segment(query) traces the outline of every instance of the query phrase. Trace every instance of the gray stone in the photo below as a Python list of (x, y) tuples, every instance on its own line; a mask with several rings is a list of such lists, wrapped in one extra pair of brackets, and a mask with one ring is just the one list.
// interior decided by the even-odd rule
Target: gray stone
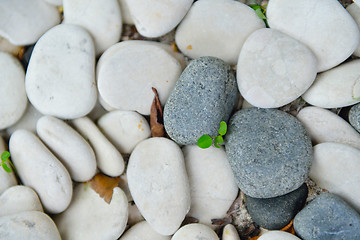
[(279, 110), (273, 109), (266, 109), (250, 108), (241, 110), (234, 114), (230, 120), (228, 127), (228, 132), (225, 138), (226, 151), (230, 164), (239, 187), (247, 195), (257, 198), (270, 198), (280, 196), (288, 193), (298, 188), (303, 184), (307, 177), (313, 156), (311, 141), (304, 128), (298, 120), (289, 114)]
[(298, 236), (305, 240), (310, 240), (314, 239), (321, 240), (356, 240), (360, 239), (360, 215), (340, 198), (335, 195), (328, 193), (323, 193), (311, 202), (301, 211), (297, 214), (294, 220), (294, 228)]
[(351, 107), (350, 111), (348, 116), (350, 124), (360, 133), (360, 103)]
[(264, 228), (273, 230), (282, 228), (288, 224), (300, 210), (304, 207), (308, 192), (307, 184), (303, 184), (301, 187), (294, 191), (285, 195), (273, 198), (269, 198), (265, 199), (261, 198), (253, 198), (249, 196), (246, 197), (246, 206), (249, 213), (254, 221), (260, 226)]
[(198, 138), (204, 134), (214, 136), (218, 134), (219, 123), (222, 121), (227, 121), (236, 102), (237, 86), (234, 74), (229, 65), (217, 58), (213, 57), (200, 57), (189, 64), (180, 77), (164, 108), (164, 122), (165, 128), (169, 136), (175, 141), (180, 144), (188, 145), (197, 143)]

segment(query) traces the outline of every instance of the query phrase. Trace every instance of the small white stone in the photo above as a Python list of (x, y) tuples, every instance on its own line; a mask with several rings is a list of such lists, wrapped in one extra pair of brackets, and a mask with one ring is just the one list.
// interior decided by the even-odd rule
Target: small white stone
[(130, 156), (127, 171), (129, 188), (133, 198), (139, 210), (145, 219), (155, 231), (162, 235), (172, 235), (180, 226), (190, 208), (190, 192), (188, 179), (185, 167), (183, 153), (177, 144), (170, 140), (165, 138), (150, 138), (138, 144)]
[(49, 216), (41, 212), (37, 211), (28, 211), (26, 212), (22, 212), (0, 217), (0, 239), (19, 240), (27, 239), (46, 240), (61, 240), (61, 237), (57, 228), (55, 224)]
[(231, 224), (227, 224), (224, 228), (223, 230), (222, 239), (223, 240), (240, 240), (239, 234), (238, 233), (235, 227)]
[(25, 112), (18, 122), (17, 121), (14, 125), (12, 125), (6, 129), (7, 134), (10, 135), (14, 132), (19, 129), (23, 129), (36, 133), (36, 126), (37, 122), (43, 115), (33, 107), (31, 103), (28, 103)]
[(347, 144), (360, 149), (360, 135), (350, 124), (334, 113), (328, 110), (322, 108), (316, 107), (306, 107), (298, 112), (297, 118), (304, 126), (307, 132), (315, 144), (326, 142), (335, 142)]
[(125, 24), (134, 25), (134, 22), (131, 15), (130, 10), (128, 6), (128, 1), (132, 1), (130, 0), (118, 0), (120, 7), (121, 11), (122, 19)]
[[(9, 127), (15, 123), (21, 118), (25, 111), (27, 103), (27, 99), (25, 91), (25, 74), (20, 62), (16, 58), (9, 54), (4, 52), (0, 52), (0, 118), (0, 130)], [(0, 4), (0, 10), (1, 8), (1, 2)]]
[(198, 239), (205, 240), (219, 240), (218, 236), (216, 234), (211, 228), (207, 226), (202, 224), (195, 223), (193, 224), (189, 224), (182, 227), (175, 233), (171, 239), (172, 240), (200, 240)]
[(35, 43), (46, 31), (60, 22), (60, 14), (57, 8), (49, 4), (42, 0), (13, 0), (9, 1), (0, 1), (0, 7), (1, 11), (0, 18), (0, 35), (9, 40), (13, 45), (29, 45)]
[(97, 163), (98, 168), (104, 173), (109, 176), (115, 177), (120, 176), (123, 172), (125, 167), (123, 158), (119, 151), (112, 144), (104, 135), (98, 128), (95, 123), (86, 117), (82, 118), (74, 119), (72, 122), (77, 130), (89, 141), (93, 148), (95, 152)]
[(39, 198), (34, 190), (26, 186), (19, 185), (8, 188), (5, 192), (1, 194), (0, 199), (0, 216), (3, 216), (21, 212), (30, 211), (39, 211), (44, 212)]
[(238, 187), (236, 183), (225, 152), (223, 148), (219, 148), (211, 147), (207, 149), (202, 149), (195, 145), (187, 145), (182, 150), (184, 154), (185, 164), (189, 179), (191, 194), (191, 207), (188, 215), (197, 219), (202, 223), (212, 227), (211, 219), (220, 219), (226, 216), (226, 212), (230, 207), (237, 196), (238, 192)]
[(72, 182), (69, 174), (65, 167), (61, 163), (45, 146), (33, 133), (25, 130), (16, 130), (11, 136), (9, 146), (12, 160), (17, 170), (19, 176), (23, 184), (32, 188), (36, 191), (40, 199), (45, 210), (50, 213), (59, 213), (65, 210), (70, 203), (72, 195)]
[(124, 231), (126, 226), (128, 215), (128, 202), (124, 193), (120, 188), (116, 187), (113, 190), (112, 198), (110, 204), (106, 202), (90, 187), (90, 183), (84, 183), (76, 186), (74, 190), (74, 197), (68, 209), (62, 213), (54, 217), (54, 220), (58, 228), (63, 239), (81, 240), (118, 239)]
[(137, 144), (144, 139), (149, 138), (151, 134), (150, 127), (146, 119), (138, 113), (130, 111), (125, 111), (117, 110), (108, 113), (102, 116), (98, 121), (98, 125), (105, 135), (117, 148), (122, 154), (130, 154)]
[(6, 39), (0, 36), (0, 51), (2, 52), (6, 52), (12, 54), (14, 56), (18, 56), (22, 53), (19, 53), (25, 49), (21, 46), (14, 45), (12, 44)]
[(345, 144), (337, 143), (322, 143), (314, 146), (314, 159), (311, 166), (309, 176), (318, 186), (324, 188), (330, 192), (338, 195), (360, 212), (360, 190), (359, 186), (360, 180), (360, 176), (359, 172), (360, 166), (360, 150)]
[(74, 25), (66, 24), (62, 24), (53, 28), (44, 34), (39, 40), (35, 46), (27, 69), (25, 84), (27, 94), (30, 101), (36, 109), (45, 115), (50, 115), (61, 118), (70, 119), (81, 117), (89, 113), (95, 105), (97, 96), (94, 70), (95, 68), (95, 55), (93, 42), (90, 35), (82, 28)]
[[(357, 24), (360, 29), (360, 6), (355, 3), (351, 3), (346, 9), (353, 18)], [(353, 54), (355, 56), (360, 57), (360, 43), (357, 48)], [(356, 2), (355, 0), (354, 2)]]
[(264, 21), (259, 18), (253, 9), (246, 5), (237, 1), (229, 0), (201, 0), (194, 3), (185, 17), (177, 28), (175, 39), (180, 50), (186, 55), (194, 59), (203, 56), (213, 56), (221, 59), (228, 63), (233, 65), (237, 63), (240, 51), (247, 37), (256, 30), (265, 27)]
[(158, 37), (164, 35), (169, 32), (176, 27), (186, 14), (194, 0), (184, 0), (180, 1), (176, 0), (138, 0), (136, 1), (127, 1), (130, 12), (133, 20), (137, 29), (140, 34), (146, 37), (153, 38)]
[(358, 27), (350, 15), (337, 0), (299, 0), (295, 2), (286, 0), (271, 0), (268, 5), (266, 13), (269, 26), (273, 29), (278, 30), (298, 40), (308, 46), (314, 53), (318, 60), (318, 73), (334, 67), (347, 59), (355, 50), (359, 43), (360, 35)]
[(57, 6), (61, 6), (63, 3), (62, 4), (63, 0), (44, 0), (44, 1), (49, 3), (50, 4)]
[(170, 240), (171, 236), (165, 236), (161, 235), (153, 230), (149, 224), (145, 221), (142, 221), (133, 226), (127, 231), (125, 233), (119, 240)]
[[(17, 180), (13, 171), (10, 173), (6, 172), (1, 166), (0, 169), (0, 194), (1, 194), (7, 189), (13, 186), (17, 185)], [(0, 135), (0, 154), (2, 153), (6, 150), (5, 143), (2, 137)], [(11, 167), (10, 165), (9, 167)]]
[(83, 137), (63, 121), (59, 119), (49, 116), (44, 116), (37, 121), (37, 134), (41, 139), (59, 159), (69, 172), (72, 179), (78, 182), (82, 182), (90, 180), (95, 174), (97, 165), (95, 155), (93, 150)]
[(269, 231), (259, 237), (258, 240), (301, 240), (301, 239), (292, 234), (282, 231)]

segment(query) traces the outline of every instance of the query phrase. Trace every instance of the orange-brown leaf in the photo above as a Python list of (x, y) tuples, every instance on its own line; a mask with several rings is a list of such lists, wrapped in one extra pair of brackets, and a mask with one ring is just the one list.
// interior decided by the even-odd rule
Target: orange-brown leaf
[(283, 231), (284, 231), (295, 235), (295, 231), (293, 225), (293, 220), (291, 220), (290, 223), (280, 230)]
[(258, 240), (256, 239), (260, 238), (260, 236), (256, 236), (254, 237), (253, 237), (249, 240)]
[(119, 177), (114, 178), (106, 176), (106, 175), (99, 173), (94, 176), (94, 178), (89, 181), (90, 185), (90, 186), (95, 192), (99, 194), (100, 197), (104, 199), (104, 201), (110, 204), (112, 197), (113, 193), (113, 189), (119, 185), (120, 179)]
[(151, 108), (150, 121), (150, 125), (152, 137), (167, 137), (167, 134), (166, 134), (163, 122), (163, 110), (160, 102), (158, 93), (156, 89), (154, 88), (152, 88), (153, 91), (155, 95)]

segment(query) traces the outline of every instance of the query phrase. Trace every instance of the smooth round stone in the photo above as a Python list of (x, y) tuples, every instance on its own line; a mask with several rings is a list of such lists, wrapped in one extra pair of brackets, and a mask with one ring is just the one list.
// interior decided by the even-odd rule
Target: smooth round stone
[(360, 135), (352, 126), (339, 116), (332, 112), (328, 110), (322, 108), (316, 107), (306, 107), (301, 109), (296, 117), (303, 124), (312, 140), (315, 144), (326, 142), (335, 142), (347, 144), (360, 149)]
[(309, 175), (312, 180), (319, 186), (326, 189), (330, 192), (340, 196), (351, 205), (360, 212), (360, 187), (359, 189), (360, 177), (359, 171), (360, 167), (360, 150), (345, 144), (328, 142), (319, 144), (314, 147), (314, 159), (311, 166)]
[(155, 231), (162, 235), (172, 235), (180, 226), (190, 208), (190, 190), (189, 183), (185, 167), (183, 153), (177, 144), (170, 140), (165, 138), (150, 138), (138, 144), (130, 156), (127, 168), (128, 185), (132, 196), (139, 210), (145, 219)]
[(122, 19), (118, 0), (109, 0), (105, 1), (97, 0), (63, 0), (64, 16), (64, 23), (77, 25), (82, 27), (90, 33), (94, 41), (96, 55), (100, 55), (108, 48), (119, 41), (120, 39), (122, 28)]
[(352, 106), (348, 114), (348, 118), (351, 125), (359, 132), (360, 132), (360, 104), (355, 104), (357, 105)]
[[(355, 21), (358, 27), (360, 28), (360, 6), (358, 4), (354, 3), (351, 3), (346, 9), (353, 18)], [(359, 57), (360, 57), (360, 43), (357, 48), (354, 52), (353, 55)]]
[(28, 103), (25, 112), (21, 118), (20, 119), (20, 120), (6, 129), (7, 134), (10, 135), (14, 132), (19, 129), (24, 129), (34, 133), (36, 133), (36, 126), (37, 122), (43, 115), (33, 107), (31, 103)]
[[(13, 171), (10, 173), (6, 172), (1, 166), (0, 168), (0, 194), (1, 194), (6, 190), (12, 186), (13, 186), (17, 185), (17, 180)], [(5, 143), (5, 142), (1, 136), (0, 137), (0, 154), (4, 152), (6, 150)], [(11, 167), (10, 165), (9, 167)]]
[(223, 240), (240, 240), (239, 234), (238, 233), (235, 227), (231, 224), (227, 224), (227, 226), (226, 224), (223, 230), (222, 239)]
[(327, 70), (336, 66), (348, 58), (355, 50), (359, 43), (360, 36), (358, 27), (351, 16), (342, 6), (337, 0), (320, 0), (316, 1), (308, 0), (301, 0), (297, 1), (295, 6), (292, 1), (282, 0), (271, 0), (268, 5), (266, 12), (268, 24), (272, 28), (280, 31), (298, 40), (308, 46), (314, 53), (318, 60), (318, 73)]
[(358, 70), (360, 67), (360, 60), (355, 60), (340, 65), (332, 69), (317, 75), (316, 79), (313, 84), (302, 96), (305, 101), (314, 106), (325, 108), (338, 108), (352, 105), (356, 103), (360, 102), (360, 74)]
[(126, 226), (128, 215), (128, 201), (123, 191), (117, 187), (114, 188), (112, 198), (110, 204), (106, 202), (91, 188), (89, 183), (84, 183), (76, 186), (74, 190), (74, 197), (68, 209), (62, 213), (54, 217), (55, 222), (63, 239), (81, 240), (85, 239), (89, 240), (110, 239), (118, 239), (124, 231)]
[(215, 232), (209, 227), (205, 225), (197, 223), (193, 223), (195, 224), (189, 224), (182, 227), (175, 233), (171, 239), (172, 240), (199, 240), (197, 239), (206, 240), (219, 240), (219, 239)]
[(128, 7), (137, 30), (141, 35), (146, 37), (153, 38), (158, 37), (164, 35), (169, 32), (177, 26), (186, 14), (194, 0), (184, 0), (180, 1), (176, 0), (139, 0), (137, 1), (127, 1)]
[(247, 38), (240, 53), (237, 68), (237, 82), (241, 95), (251, 104), (257, 107), (264, 108), (276, 108), (287, 104), (293, 101), (303, 94), (311, 85), (315, 79), (317, 71), (317, 60), (310, 49), (298, 41), (276, 30), (266, 28), (255, 31)]
[(0, 36), (0, 51), (2, 52), (6, 52), (12, 54), (14, 56), (18, 56), (18, 54), (21, 54), (19, 53), (25, 49), (21, 46), (17, 46), (10, 43), (7, 39)]
[(121, 153), (126, 154), (130, 154), (138, 143), (145, 139), (149, 138), (151, 135), (150, 127), (149, 124), (145, 118), (136, 112), (116, 110), (108, 113), (104, 115), (99, 119), (97, 123), (99, 127), (103, 132), (108, 139), (114, 144)]
[(240, 51), (247, 37), (256, 30), (265, 27), (264, 21), (260, 19), (252, 8), (240, 2), (231, 0), (201, 0), (195, 2), (176, 30), (175, 41), (180, 50), (187, 56), (193, 58), (197, 58), (203, 56), (213, 56), (221, 59), (230, 64), (236, 65)]
[(294, 235), (287, 232), (281, 231), (269, 231), (262, 235), (257, 239), (260, 240), (294, 240), (302, 240)]
[(0, 35), (9, 40), (13, 45), (29, 45), (35, 43), (47, 30), (60, 23), (60, 14), (56, 7), (49, 4), (42, 0), (14, 0), (10, 1), (0, 1), (0, 7), (1, 11), (0, 20)]
[(327, 193), (323, 193), (312, 201), (300, 212), (295, 217), (293, 225), (298, 236), (303, 239), (313, 239), (336, 240), (341, 239), (352, 240), (356, 240), (360, 239), (360, 215), (340, 198), (333, 194)]
[(248, 108), (237, 112), (232, 117), (228, 125), (228, 131), (225, 138), (226, 153), (238, 185), (241, 190), (247, 195), (254, 198), (271, 198), (284, 195), (300, 187), (306, 180), (313, 156), (312, 146), (310, 138), (307, 134), (305, 129), (297, 119), (291, 115), (279, 110), (273, 109)]
[(121, 14), (123, 23), (131, 25), (134, 25), (134, 22), (132, 18), (130, 10), (128, 5), (128, 1), (132, 1), (130, 0), (118, 0), (121, 11)]
[(123, 172), (125, 167), (124, 160), (120, 153), (114, 146), (104, 135), (99, 129), (93, 121), (86, 117), (85, 117), (72, 120), (72, 123), (75, 127), (82, 135), (85, 138), (89, 141), (93, 149), (94, 149), (97, 162), (97, 167), (104, 173), (112, 177), (120, 176)]
[(142, 221), (133, 226), (127, 231), (122, 236), (119, 240), (170, 240), (171, 236), (165, 236), (161, 235), (153, 230), (149, 224), (145, 221)]
[(69, 172), (72, 179), (78, 182), (82, 182), (90, 180), (95, 174), (97, 165), (95, 155), (93, 150), (87, 141), (78, 133), (63, 121), (54, 117), (48, 116), (44, 116), (37, 121), (37, 133), (40, 138), (59, 159)]
[[(25, 82), (24, 84), (25, 74), (20, 62), (16, 58), (9, 54), (4, 52), (0, 52), (0, 86), (1, 84), (0, 93), (0, 130), (8, 127), (14, 124), (21, 118), (25, 111), (27, 104), (27, 99), (25, 91)], [(0, 4), (0, 10), (1, 8), (1, 2)]]
[(27, 69), (25, 84), (27, 94), (30, 101), (37, 110), (45, 115), (51, 115), (59, 118), (70, 119), (81, 117), (89, 113), (95, 105), (97, 96), (94, 70), (95, 66), (95, 55), (93, 42), (90, 35), (82, 28), (74, 25), (66, 24), (62, 24), (53, 28), (44, 34), (39, 40), (35, 46)]
[(1, 194), (0, 199), (0, 216), (10, 215), (11, 214), (29, 211), (39, 211), (44, 212), (39, 198), (34, 190), (26, 186), (19, 185), (8, 188), (5, 192)]
[(49, 3), (50, 4), (57, 6), (61, 6), (63, 4), (63, 0), (44, 0), (44, 1)]
[(131, 201), (131, 203), (129, 200), (128, 205), (128, 220), (127, 224), (130, 226), (132, 226), (139, 222), (144, 220), (144, 219), (139, 210), (135, 204), (135, 203)]
[(207, 134), (211, 136), (216, 136), (218, 132), (220, 121), (227, 121), (237, 100), (237, 90), (235, 77), (230, 66), (220, 59), (213, 57), (201, 57), (198, 59), (191, 61), (181, 75), (164, 107), (164, 125), (168, 134), (173, 140), (179, 144), (188, 145), (194, 145), (203, 134)]
[(301, 187), (292, 192), (285, 195), (273, 198), (252, 198), (249, 196), (246, 197), (246, 206), (248, 211), (252, 218), (259, 226), (267, 229), (278, 230), (286, 226), (304, 206), (305, 204), (308, 193), (308, 189), (306, 184), (304, 183)]
[(62, 212), (69, 206), (72, 196), (72, 182), (69, 174), (65, 167), (61, 163), (45, 146), (34, 134), (26, 130), (16, 130), (11, 136), (9, 146), (12, 160), (17, 170), (19, 176), (23, 184), (34, 189), (38, 195), (44, 208), (47, 212), (56, 214)]
[(224, 150), (223, 148), (219, 148), (211, 147), (207, 149), (202, 149), (196, 145), (187, 145), (182, 150), (184, 155), (185, 163), (190, 185), (191, 205), (188, 215), (197, 219), (202, 223), (211, 226), (211, 219), (220, 219), (226, 216), (226, 212), (230, 207), (237, 196), (238, 192), (238, 188)]
[(23, 239), (50, 240), (61, 240), (61, 237), (57, 228), (55, 224), (49, 216), (41, 212), (37, 211), (25, 211), (27, 212), (22, 212), (0, 217), (0, 239), (23, 240)]
[(110, 106), (116, 109), (125, 110), (132, 110), (144, 115), (150, 115), (150, 111), (154, 96), (152, 87), (156, 88), (159, 94), (161, 104), (165, 103), (181, 73), (182, 69), (180, 63), (170, 54), (159, 45), (147, 43), (146, 41), (124, 41), (114, 45), (105, 52), (101, 57), (97, 66), (97, 79), (99, 92), (103, 100)]

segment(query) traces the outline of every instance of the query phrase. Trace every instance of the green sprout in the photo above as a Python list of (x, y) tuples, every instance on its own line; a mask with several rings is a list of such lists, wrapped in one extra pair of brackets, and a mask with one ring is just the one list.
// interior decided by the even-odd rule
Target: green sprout
[(13, 168), (16, 172), (15, 167), (11, 161), (10, 162), (9, 156), (10, 158), (10, 153), (8, 151), (4, 151), (1, 155), (1, 165), (6, 172), (11, 173), (12, 169), (5, 163), (8, 162), (12, 168)]
[(267, 4), (265, 5), (249, 5), (250, 7), (254, 9), (258, 17), (264, 21), (267, 28), (268, 27), (269, 27), (267, 22), (267, 18), (265, 14), (266, 14), (266, 8)]
[(226, 134), (227, 130), (227, 125), (225, 121), (221, 121), (220, 123), (220, 127), (218, 131), (219, 135), (214, 137), (210, 137), (209, 135), (203, 135), (198, 139), (197, 144), (199, 147), (204, 149), (209, 148), (214, 142), (214, 146), (218, 148), (223, 144), (223, 136)]

